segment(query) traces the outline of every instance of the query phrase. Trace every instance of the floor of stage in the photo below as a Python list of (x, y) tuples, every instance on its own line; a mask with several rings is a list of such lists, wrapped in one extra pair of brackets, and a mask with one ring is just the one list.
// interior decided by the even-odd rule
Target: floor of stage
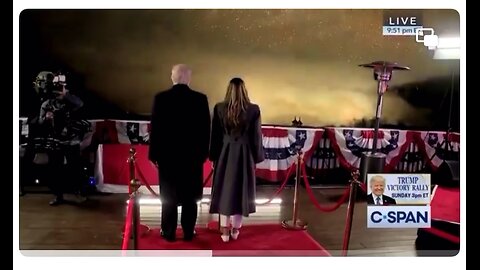
[[(127, 196), (123, 194), (99, 194), (91, 196), (88, 201), (52, 207), (47, 204), (53, 195), (38, 193), (29, 193), (19, 198), (20, 249), (49, 250), (65, 249), (70, 250), (82, 249), (105, 250), (111, 250), (120, 249), (122, 241), (122, 230), (124, 223)], [(366, 203), (358, 202), (355, 207), (354, 218), (351, 235), (349, 256), (416, 256), (415, 243), (417, 229), (366, 229)], [(337, 211), (327, 213), (321, 212), (311, 203), (303, 189), (300, 195), (300, 208), (299, 217), (308, 222), (308, 231), (310, 235), (333, 255), (340, 255), (342, 246), (347, 204), (343, 204)], [(287, 187), (280, 196), (282, 203), (265, 206), (259, 206), (256, 213), (245, 219), (245, 224), (262, 223), (279, 223), (285, 219), (291, 219), (292, 213), (293, 189)], [(160, 205), (141, 205), (141, 223), (153, 228), (159, 227), (160, 211)], [(324, 206), (331, 205), (336, 202), (342, 193), (344, 189), (332, 188), (318, 188), (314, 190), (317, 200)], [(198, 224), (203, 225), (216, 217), (208, 214), (208, 205), (202, 205), (199, 212)], [(276, 189), (272, 187), (262, 187), (257, 189), (257, 198), (269, 198)], [(76, 197), (66, 195), (67, 199), (79, 201)]]

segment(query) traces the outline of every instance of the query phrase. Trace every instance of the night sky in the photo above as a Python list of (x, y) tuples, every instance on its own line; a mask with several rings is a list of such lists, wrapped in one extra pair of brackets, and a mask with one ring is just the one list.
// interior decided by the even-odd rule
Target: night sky
[[(394, 73), (390, 86), (420, 83), (426, 80), (450, 76), (449, 61), (432, 60), (432, 53), (422, 44), (416, 43), (414, 37), (382, 36), (383, 10), (68, 10), (26, 10), (20, 16), (20, 65), (22, 80), (32, 80), (37, 72), (53, 63), (61, 63), (85, 79), (83, 91), (90, 91), (130, 112), (149, 115), (154, 94), (169, 87), (171, 65), (184, 62), (194, 69), (191, 87), (208, 95), (211, 106), (223, 99), (228, 81), (236, 75), (244, 79), (252, 101), (260, 105), (264, 124), (289, 124), (294, 115), (301, 116), (304, 123), (310, 125), (347, 125), (358, 119), (371, 117), (375, 114), (376, 86), (371, 70), (358, 67), (358, 64), (379, 60), (393, 61), (410, 67), (412, 71), (401, 71)], [(383, 121), (394, 124), (399, 122), (421, 126), (430, 120), (431, 109), (416, 107), (397, 92), (389, 91), (385, 96)], [(433, 27), (438, 35), (459, 36), (459, 16), (454, 10), (422, 10), (424, 26)], [(444, 89), (437, 89), (443, 96)]]

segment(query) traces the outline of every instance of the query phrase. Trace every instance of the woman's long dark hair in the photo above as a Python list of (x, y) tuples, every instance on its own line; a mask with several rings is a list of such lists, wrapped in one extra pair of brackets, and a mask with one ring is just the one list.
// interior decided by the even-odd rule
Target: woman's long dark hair
[(240, 123), (241, 113), (246, 111), (249, 104), (250, 104), (250, 100), (248, 96), (248, 93), (243, 80), (239, 78), (233, 78), (230, 82), (228, 86), (225, 98), (226, 108), (226, 114), (225, 121), (226, 126), (234, 130), (238, 128)]

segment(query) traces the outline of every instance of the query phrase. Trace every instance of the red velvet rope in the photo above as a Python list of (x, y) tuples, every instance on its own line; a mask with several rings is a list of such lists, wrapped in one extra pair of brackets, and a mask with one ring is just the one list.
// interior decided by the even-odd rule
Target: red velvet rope
[(349, 193), (350, 187), (346, 188), (342, 196), (336, 204), (331, 207), (327, 207), (327, 208), (321, 206), (315, 198), (315, 197), (308, 181), (306, 175), (306, 170), (305, 163), (302, 163), (301, 169), (303, 175), (303, 179), (305, 183), (307, 193), (310, 199), (317, 209), (324, 212), (331, 212), (339, 208), (347, 199), (349, 195)]
[(129, 202), (127, 208), (127, 212), (126, 216), (124, 233), (123, 235), (122, 250), (127, 250), (128, 248), (128, 244), (130, 237), (132, 225), (133, 211), (134, 198), (130, 197)]
[[(149, 190), (151, 194), (157, 197), (159, 197), (159, 195), (154, 191), (146, 180), (145, 176), (144, 175), (140, 169), (136, 166), (135, 167), (135, 168), (140, 177), (140, 179), (148, 190)], [(203, 183), (203, 187), (205, 187), (209, 180), (212, 176), (213, 174), (213, 170), (212, 170)]]
[(258, 205), (265, 205), (271, 203), (272, 200), (282, 192), (285, 187), (291, 173), (295, 167), (296, 166), (291, 166), (288, 171), (287, 170), (286, 176), (280, 187), (277, 190), (270, 199), (263, 203), (258, 203)]
[(212, 169), (208, 176), (206, 178), (203, 183), (203, 187), (207, 187), (206, 186), (209, 180), (213, 175), (214, 170)]
[(359, 182), (359, 185), (362, 190), (366, 193), (367, 193), (367, 187), (365, 183), (361, 182)]
[(460, 239), (459, 237), (448, 233), (438, 229), (432, 227), (430, 228), (424, 228), (422, 229), (430, 233), (447, 240), (453, 243), (458, 244), (460, 243)]
[(154, 191), (146, 180), (141, 170), (136, 166), (135, 165), (135, 170), (137, 171), (140, 176), (140, 179), (148, 190), (149, 190), (151, 194), (157, 197), (159, 197), (159, 195)]

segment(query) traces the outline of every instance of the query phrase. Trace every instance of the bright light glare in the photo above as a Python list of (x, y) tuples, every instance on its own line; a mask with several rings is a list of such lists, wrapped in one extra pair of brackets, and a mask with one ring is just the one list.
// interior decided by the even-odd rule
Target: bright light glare
[[(142, 205), (161, 205), (161, 203), (160, 199), (148, 198), (143, 198), (139, 200), (139, 204)], [(283, 201), (279, 198), (275, 198), (268, 204), (279, 204)], [(206, 204), (210, 203), (210, 199), (208, 198), (202, 198), (201, 201), (197, 202), (200, 204)], [(260, 204), (264, 203), (268, 201), (268, 199), (257, 199), (255, 200), (256, 204)], [(128, 205), (129, 200), (127, 200), (126, 202)]]
[(460, 49), (461, 45), (461, 41), (459, 37), (439, 37), (438, 42), (437, 48), (440, 49), (446, 49), (455, 48)]
[(461, 53), (460, 48), (449, 48), (439, 49), (437, 48), (434, 53), (433, 59), (441, 60), (456, 59), (460, 59)]
[[(273, 199), (270, 203), (271, 204), (279, 204), (283, 201), (279, 198), (277, 198)], [(268, 199), (257, 199), (255, 200), (256, 204), (260, 204), (264, 203), (268, 201)]]

